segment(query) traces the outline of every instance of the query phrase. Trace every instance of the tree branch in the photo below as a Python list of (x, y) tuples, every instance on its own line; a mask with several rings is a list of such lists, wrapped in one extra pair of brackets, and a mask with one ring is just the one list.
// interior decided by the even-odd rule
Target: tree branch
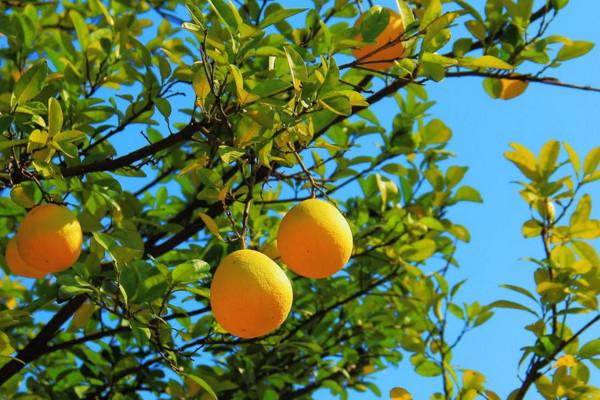
[(93, 172), (104, 171), (114, 171), (120, 168), (128, 166), (135, 162), (147, 157), (155, 154), (160, 151), (168, 148), (174, 145), (188, 140), (203, 127), (203, 123), (197, 122), (193, 122), (177, 133), (118, 158), (110, 160), (101, 160), (64, 168), (61, 171), (63, 177), (68, 177), (80, 175)]
[(445, 77), (462, 77), (469, 76), (486, 77), (500, 79), (517, 80), (521, 81), (542, 83), (544, 84), (588, 91), (600, 92), (600, 88), (571, 84), (562, 82), (555, 78), (547, 77), (538, 77), (531, 75), (510, 75), (477, 71), (460, 71), (456, 72), (447, 72)]
[(553, 353), (551, 356), (540, 360), (532, 364), (530, 369), (518, 392), (513, 400), (523, 400), (529, 388), (540, 376), (539, 371), (546, 366), (568, 345), (579, 337), (584, 332), (600, 320), (600, 315), (598, 315), (591, 320), (578, 331), (573, 336), (567, 340), (562, 342)]

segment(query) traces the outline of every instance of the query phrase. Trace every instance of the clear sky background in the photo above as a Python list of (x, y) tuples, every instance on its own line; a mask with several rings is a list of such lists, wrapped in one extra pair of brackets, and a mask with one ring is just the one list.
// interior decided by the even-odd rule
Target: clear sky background
[[(552, 139), (568, 142), (582, 157), (591, 149), (600, 145), (600, 132), (598, 125), (600, 114), (600, 93), (590, 92), (532, 83), (524, 94), (509, 101), (491, 99), (483, 90), (481, 78), (448, 78), (438, 84), (427, 84), (430, 99), (438, 102), (431, 110), (432, 117), (442, 119), (454, 132), (448, 148), (458, 156), (451, 163), (470, 167), (463, 183), (478, 188), (484, 200), (483, 204), (465, 203), (452, 209), (448, 217), (470, 229), (471, 243), (460, 245), (456, 255), (461, 268), (451, 270), (447, 277), (451, 284), (466, 278), (468, 282), (461, 291), (460, 300), (487, 304), (499, 299), (524, 300), (499, 286), (506, 283), (517, 284), (535, 292), (532, 263), (520, 260), (524, 257), (542, 257), (542, 248), (538, 240), (522, 238), (520, 225), (530, 217), (528, 207), (518, 194), (519, 186), (511, 182), (522, 178), (520, 171), (504, 158), (503, 153), (510, 150), (509, 143), (516, 142), (524, 145), (537, 154), (544, 143)], [(487, 379), (486, 387), (504, 398), (520, 384), (516, 367), (521, 355), (520, 348), (534, 343), (534, 335), (522, 328), (535, 320), (527, 313), (511, 310), (498, 310), (492, 319), (466, 336), (454, 352), (452, 364), (458, 369), (473, 369), (483, 373)], [(597, 29), (600, 0), (572, 0), (554, 21), (548, 33), (600, 43), (600, 35)], [(384, 398), (388, 398), (389, 390), (396, 386), (404, 387), (417, 399), (428, 399), (431, 394), (441, 389), (441, 377), (425, 378), (416, 375), (407, 356), (399, 368), (392, 367), (372, 375)], [(556, 77), (565, 82), (600, 87), (600, 44), (582, 58), (568, 61), (557, 69), (548, 71), (545, 75)], [(397, 111), (393, 101), (385, 101), (372, 108), (385, 126), (391, 127), (391, 118)], [(593, 200), (592, 218), (600, 218), (600, 183), (587, 185), (585, 192), (591, 194)], [(368, 400), (378, 398), (368, 393), (351, 393), (350, 400)], [(588, 339), (600, 337), (600, 327), (594, 327), (583, 337)], [(593, 382), (600, 383), (600, 373), (591, 366)], [(320, 391), (317, 400), (331, 399), (329, 391)], [(533, 387), (526, 399), (542, 399)], [(470, 1), (481, 10), (485, 1)], [(376, 4), (392, 6), (389, 1), (375, 1)], [(586, 321), (591, 317), (585, 316), (577, 321)], [(590, 243), (599, 250), (597, 241)], [(560, 160), (567, 158), (563, 150)], [(563, 174), (573, 172), (565, 168)]]

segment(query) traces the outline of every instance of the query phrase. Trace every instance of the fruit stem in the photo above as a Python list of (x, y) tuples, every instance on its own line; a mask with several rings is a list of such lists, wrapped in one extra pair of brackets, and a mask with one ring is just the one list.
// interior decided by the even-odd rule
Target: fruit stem
[(328, 197), (325, 191), (323, 191), (313, 178), (310, 172), (306, 167), (303, 162), (300, 156), (294, 148), (292, 143), (288, 141), (288, 146), (294, 155), (303, 171), (304, 171), (311, 184), (311, 198), (314, 199), (316, 198), (316, 190), (319, 190), (326, 197)]

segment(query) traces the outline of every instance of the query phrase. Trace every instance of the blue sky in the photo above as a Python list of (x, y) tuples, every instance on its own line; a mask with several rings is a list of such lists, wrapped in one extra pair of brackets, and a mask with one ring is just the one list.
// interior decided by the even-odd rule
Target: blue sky
[[(466, 203), (454, 208), (450, 215), (451, 219), (466, 226), (471, 232), (471, 242), (460, 246), (456, 255), (461, 268), (452, 270), (447, 277), (451, 283), (468, 278), (460, 299), (486, 304), (498, 299), (523, 300), (498, 286), (505, 283), (517, 284), (535, 292), (532, 264), (519, 259), (526, 257), (541, 257), (542, 249), (537, 241), (522, 238), (521, 224), (529, 218), (529, 209), (518, 194), (518, 186), (510, 182), (521, 179), (520, 173), (502, 154), (509, 150), (509, 143), (516, 142), (523, 144), (537, 154), (544, 143), (552, 139), (568, 142), (582, 156), (600, 144), (598, 117), (600, 113), (600, 94), (532, 83), (523, 95), (509, 101), (491, 99), (483, 90), (481, 80), (474, 78), (447, 78), (439, 84), (427, 84), (430, 99), (438, 102), (431, 110), (433, 117), (442, 119), (454, 132), (448, 148), (458, 155), (452, 163), (470, 167), (464, 182), (478, 189), (484, 200), (483, 204)], [(466, 336), (454, 352), (453, 365), (458, 368), (473, 369), (483, 373), (487, 379), (487, 388), (496, 391), (503, 399), (519, 385), (517, 366), (521, 353), (519, 348), (533, 343), (533, 335), (522, 328), (534, 320), (520, 311), (498, 310), (492, 319)], [(572, 39), (582, 39), (599, 42), (600, 36), (596, 30), (597, 18), (600, 13), (600, 1), (570, 1), (553, 23), (547, 34), (559, 34)], [(401, 386), (410, 391), (415, 399), (426, 399), (441, 387), (441, 378), (422, 378), (415, 374), (407, 357), (399, 368), (390, 368), (373, 376), (386, 399), (391, 388)], [(559, 69), (547, 71), (546, 75), (556, 77), (565, 82), (600, 87), (600, 48), (596, 47), (584, 57), (566, 62)], [(384, 121), (393, 102), (383, 102), (374, 108), (375, 113)], [(600, 195), (600, 184), (591, 184), (585, 190), (597, 199)], [(353, 393), (349, 398), (359, 400), (377, 399), (369, 392), (361, 394)], [(600, 326), (585, 335), (589, 339), (600, 336)], [(600, 374), (592, 367), (592, 381), (600, 382)], [(526, 399), (542, 399), (533, 388)], [(317, 399), (331, 399), (329, 392), (321, 392)], [(599, 218), (600, 206), (592, 210), (592, 218)], [(586, 321), (589, 315), (578, 320)]]

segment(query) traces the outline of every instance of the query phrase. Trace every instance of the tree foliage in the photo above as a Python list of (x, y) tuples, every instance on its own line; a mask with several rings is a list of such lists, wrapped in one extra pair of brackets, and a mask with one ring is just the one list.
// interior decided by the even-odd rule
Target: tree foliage
[[(377, 71), (351, 57), (351, 49), (375, 38), (386, 26), (376, 17), (366, 18), (361, 28), (353, 28), (354, 21), (370, 4), (346, 0), (301, 2), (287, 9), (288, 2), (197, 0), (181, 5), (176, 1), (48, 1), (2, 0), (0, 4), (0, 245), (3, 250), (29, 208), (44, 202), (66, 203), (77, 214), (85, 235), (84, 252), (72, 269), (35, 282), (11, 276), (0, 255), (5, 275), (0, 287), (0, 381), (2, 398), (79, 399), (140, 399), (143, 393), (172, 398), (227, 399), (308, 399), (321, 387), (344, 399), (351, 390), (380, 392), (369, 375), (390, 365), (409, 361), (417, 374), (439, 378), (434, 399), (498, 399), (481, 372), (453, 367), (451, 354), (466, 333), (486, 322), (497, 308), (510, 308), (535, 314), (536, 322), (526, 327), (536, 339), (522, 350), (522, 384), (508, 399), (521, 400), (533, 386), (546, 399), (599, 399), (600, 393), (589, 381), (589, 367), (600, 367), (600, 341), (580, 343), (580, 335), (598, 322), (599, 257), (588, 241), (600, 236), (600, 221), (590, 219), (591, 197), (583, 193), (587, 184), (599, 179), (600, 147), (580, 158), (569, 145), (550, 140), (537, 157), (518, 143), (505, 155), (524, 174), (520, 192), (533, 214), (523, 225), (524, 237), (540, 237), (545, 256), (534, 260), (536, 293), (527, 292), (518, 282), (506, 282), (506, 288), (524, 294), (523, 302), (500, 300), (488, 305), (455, 301), (463, 282), (447, 282), (445, 272), (459, 265), (454, 257), (456, 246), (469, 240), (468, 221), (452, 221), (452, 209), (458, 202), (482, 202), (477, 189), (461, 184), (468, 167), (454, 165), (447, 145), (453, 134), (443, 121), (430, 117), (433, 105), (426, 88), (446, 78), (481, 76), (484, 89), (494, 98), (501, 97), (504, 80), (596, 90), (559, 81), (545, 74), (592, 49), (590, 42), (545, 33), (568, 0), (489, 0), (485, 2), (454, 0), (397, 0), (397, 7), (405, 22), (405, 53), (389, 71)], [(351, 262), (332, 278), (313, 280), (287, 273), (294, 285), (294, 302), (290, 316), (278, 330), (258, 339), (240, 339), (226, 334), (213, 320), (208, 301), (211, 278), (221, 259), (242, 245), (263, 251), (275, 239), (280, 218), (293, 204), (312, 195), (334, 202), (345, 214), (355, 237)], [(384, 127), (370, 107), (388, 96), (395, 100), (393, 127)], [(589, 322), (581, 326), (568, 325), (571, 314), (589, 314)], [(378, 150), (359, 151), (367, 136), (379, 140)], [(449, 323), (463, 325), (457, 336), (447, 333)]]

